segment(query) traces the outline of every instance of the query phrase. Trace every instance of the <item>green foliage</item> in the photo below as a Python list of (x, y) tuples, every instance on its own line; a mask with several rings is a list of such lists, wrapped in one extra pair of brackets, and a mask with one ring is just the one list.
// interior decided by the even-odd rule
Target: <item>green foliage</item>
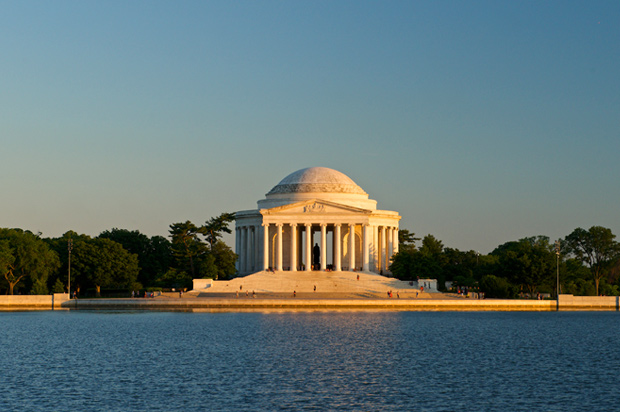
[(535, 293), (543, 284), (555, 278), (556, 256), (553, 252), (547, 237), (539, 236), (503, 243), (491, 253), (499, 258), (495, 270), (496, 275), (507, 279), (512, 283), (520, 286), (522, 290), (526, 291), (531, 294)]
[(8, 240), (4, 239), (0, 239), (0, 272), (6, 280), (8, 282), (14, 282), (15, 285), (20, 279), (15, 282), (14, 268), (15, 258), (14, 254), (14, 250)]
[(492, 298), (510, 299), (516, 297), (518, 290), (518, 288), (505, 279), (503, 278), (492, 275), (484, 275), (479, 282), (479, 288), (485, 295), (485, 297)]
[(170, 242), (165, 238), (161, 236), (154, 236), (150, 238), (136, 230), (132, 231), (115, 228), (109, 231), (104, 231), (98, 237), (112, 240), (120, 244), (129, 252), (137, 255), (140, 270), (138, 276), (138, 282), (148, 285), (153, 284), (158, 277), (166, 272), (173, 265), (174, 259)]
[(460, 275), (453, 278), (454, 284), (455, 285), (462, 286), (473, 287), (476, 285), (476, 281), (473, 277), (469, 276), (462, 276)]
[(413, 249), (404, 249), (392, 256), (392, 264), (389, 266), (393, 276), (401, 280), (412, 280), (416, 278), (416, 262), (415, 262), (418, 252)]
[(445, 255), (443, 270), (444, 275), (447, 280), (453, 280), (458, 286), (474, 286), (477, 280), (477, 273), (479, 266), (479, 253), (472, 251), (462, 252), (457, 249), (445, 248), (444, 251), (444, 257)]
[(65, 286), (58, 277), (56, 280), (52, 288), (52, 293), (66, 293)]
[[(221, 240), (222, 234), (231, 232), (228, 226), (235, 218), (232, 213), (224, 213), (199, 227), (188, 221), (170, 225), (170, 240), (160, 236), (149, 238), (139, 232), (115, 228), (101, 233), (96, 239), (70, 231), (55, 239), (40, 239), (38, 235), (19, 229), (0, 229), (0, 287), (4, 286), (9, 294), (16, 288), (31, 293), (64, 293), (68, 278), (69, 239), (73, 242), (71, 273), (72, 289), (95, 289), (140, 290), (144, 287), (189, 288), (194, 278), (229, 279), (235, 275), (236, 254)], [(414, 280), (418, 278), (435, 278), (441, 288), (445, 280), (454, 280), (458, 285), (471, 287), (478, 284), (488, 297), (515, 297), (519, 290), (534, 293), (538, 291), (554, 291), (556, 281), (556, 266), (558, 262), (562, 292), (577, 295), (618, 295), (620, 291), (620, 246), (609, 229), (594, 226), (588, 230), (577, 228), (563, 242), (562, 254), (559, 261), (546, 236), (531, 237), (504, 243), (488, 255), (444, 247), (443, 243), (430, 234), (423, 238), (420, 247), (416, 249), (416, 235), (404, 229), (399, 231), (399, 252), (392, 257), (390, 269), (397, 279)]]
[(223, 233), (232, 233), (227, 224), (235, 219), (233, 213), (224, 213), (216, 218), (209, 219), (203, 227), (198, 227), (189, 221), (170, 225), (170, 234), (172, 241), (172, 249), (176, 262), (175, 268), (181, 272), (186, 272), (193, 278), (201, 278), (224, 279), (231, 278), (236, 273), (235, 262), (237, 257), (227, 245), (219, 239)]
[(192, 284), (192, 276), (183, 271), (178, 271), (175, 269), (171, 269), (160, 276), (156, 281), (156, 285), (160, 288), (174, 288), (178, 289), (187, 288), (191, 288)]
[(209, 219), (200, 229), (200, 232), (205, 236), (206, 240), (210, 246), (210, 250), (213, 251), (216, 244), (218, 240), (222, 235), (224, 233), (231, 233), (231, 229), (229, 229), (228, 224), (235, 221), (235, 213), (223, 213), (217, 217)]
[(47, 295), (49, 292), (46, 283), (43, 279), (37, 279), (33, 284), (31, 291), (31, 294), (36, 295)]
[[(415, 280), (419, 278), (426, 278), (437, 279), (439, 288), (444, 289), (445, 280), (456, 280), (461, 285), (474, 285), (484, 264), (485, 259), (475, 251), (464, 252), (450, 248), (444, 248), (443, 243), (430, 234), (423, 238), (421, 247), (418, 251), (413, 247), (407, 247), (400, 249), (398, 253), (393, 256), (390, 269), (394, 277), (403, 280)], [(409, 233), (405, 229), (398, 232)]]
[[(68, 269), (69, 243), (70, 239), (73, 245), (76, 242), (90, 240), (90, 237), (86, 235), (81, 235), (71, 230), (64, 233), (62, 237), (49, 239), (45, 239), (45, 241), (53, 251), (54, 250), (59, 257), (60, 261), (60, 266), (53, 274), (50, 279), (49, 285), (53, 286), (57, 280), (60, 280), (63, 285), (68, 285)], [(77, 273), (72, 273), (71, 278), (71, 286), (72, 290), (76, 290), (79, 285), (75, 277)]]
[(620, 286), (616, 284), (609, 284), (605, 279), (601, 279), (599, 290), (601, 295), (606, 296), (616, 296), (620, 295)]
[(173, 255), (177, 261), (177, 267), (182, 270), (187, 271), (193, 278), (202, 277), (196, 270), (196, 260), (199, 266), (206, 255), (208, 250), (204, 242), (199, 237), (200, 229), (190, 221), (180, 223), (175, 223), (170, 225), (170, 236), (172, 240), (172, 247)]
[(47, 293), (46, 283), (48, 278), (60, 265), (58, 256), (38, 235), (19, 229), (0, 229), (0, 270), (2, 274), (2, 279), (8, 287), (9, 294), (13, 294), (15, 286), (22, 282), (25, 288), (34, 291)]
[(439, 257), (442, 253), (444, 248), (442, 242), (434, 237), (433, 235), (429, 234), (424, 237), (422, 241), (422, 245), (420, 249), (420, 252), (428, 256), (432, 256)]
[(219, 239), (214, 245), (211, 253), (214, 258), (214, 263), (217, 269), (217, 274), (215, 279), (230, 279), (235, 275), (236, 271), (235, 263), (237, 259), (237, 255), (233, 252), (231, 248)]
[(398, 231), (399, 251), (412, 251), (416, 249), (415, 243), (421, 238), (416, 238), (414, 233), (409, 231), (410, 230), (402, 229)]
[(94, 286), (99, 297), (101, 288), (130, 289), (136, 281), (139, 270), (137, 255), (129, 253), (118, 243), (105, 238), (83, 239), (74, 242), (72, 258), (72, 276), (77, 284), (84, 288)]
[(572, 255), (590, 269), (590, 273), (595, 285), (596, 295), (600, 294), (599, 288), (601, 279), (609, 275), (620, 259), (620, 244), (614, 240), (615, 236), (610, 229), (599, 226), (592, 226), (588, 231), (581, 228), (577, 228), (565, 238), (565, 247), (568, 253)]

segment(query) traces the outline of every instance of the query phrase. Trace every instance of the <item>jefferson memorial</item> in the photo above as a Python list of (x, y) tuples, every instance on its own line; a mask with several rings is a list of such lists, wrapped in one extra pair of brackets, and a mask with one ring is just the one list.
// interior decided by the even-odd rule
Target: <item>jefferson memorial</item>
[(360, 271), (387, 274), (391, 256), (398, 252), (398, 230), (401, 217), (397, 211), (377, 210), (377, 202), (369, 198), (368, 194), (350, 178), (339, 171), (323, 167), (312, 167), (295, 171), (283, 179), (266, 194), (265, 199), (257, 201), (258, 209), (236, 212), (236, 252), (238, 256), (237, 269), (240, 276), (266, 270), (283, 271)]

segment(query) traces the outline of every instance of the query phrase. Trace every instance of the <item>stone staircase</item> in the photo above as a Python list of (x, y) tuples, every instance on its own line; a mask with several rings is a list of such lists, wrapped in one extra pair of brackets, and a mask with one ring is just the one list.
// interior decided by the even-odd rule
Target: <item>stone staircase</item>
[(339, 297), (346, 296), (364, 298), (387, 297), (387, 292), (392, 290), (395, 299), (397, 291), (402, 298), (422, 297), (429, 298), (429, 293), (422, 293), (408, 282), (395, 279), (368, 272), (334, 271), (330, 272), (316, 271), (307, 272), (301, 271), (296, 272), (284, 271), (262, 271), (247, 276), (225, 281), (214, 281), (211, 287), (204, 289), (189, 292), (190, 294), (200, 296), (218, 295), (223, 296), (239, 293), (244, 295), (247, 290), (251, 295), (253, 291), (260, 295), (271, 294), (291, 294), (295, 292), (306, 296), (310, 294), (325, 297)]

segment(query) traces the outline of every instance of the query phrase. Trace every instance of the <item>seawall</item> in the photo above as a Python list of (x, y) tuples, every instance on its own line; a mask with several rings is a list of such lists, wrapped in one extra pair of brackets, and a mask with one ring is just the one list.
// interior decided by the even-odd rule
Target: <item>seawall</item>
[[(69, 294), (56, 294), (52, 295), (28, 295), (0, 296), (0, 311), (43, 310), (137, 310), (188, 311), (252, 311), (275, 310), (375, 310), (410, 311), (536, 311), (541, 312), (557, 310), (557, 302), (553, 300), (463, 299), (395, 299), (363, 298), (347, 299), (332, 298), (316, 299), (296, 298), (206, 297), (160, 298), (94, 299), (69, 299)], [(560, 295), (559, 306), (560, 311), (620, 311), (620, 297), (587, 297), (568, 295)]]
[(588, 311), (619, 311), (620, 307), (620, 297), (616, 296), (577, 296), (560, 294), (559, 299), (559, 306), (560, 310), (581, 311), (579, 310)]
[(80, 310), (107, 309), (146, 310), (223, 310), (234, 311), (257, 310), (386, 310), (415, 311), (556, 311), (556, 301), (516, 300), (487, 299), (483, 300), (455, 299), (307, 299), (296, 298), (284, 299), (255, 299), (251, 298), (213, 298), (125, 299), (104, 299), (74, 300), (64, 303), (63, 307)]
[(51, 310), (60, 309), (64, 308), (63, 304), (70, 301), (69, 294), (52, 294), (50, 295), (8, 295), (0, 296), (0, 311), (29, 310)]

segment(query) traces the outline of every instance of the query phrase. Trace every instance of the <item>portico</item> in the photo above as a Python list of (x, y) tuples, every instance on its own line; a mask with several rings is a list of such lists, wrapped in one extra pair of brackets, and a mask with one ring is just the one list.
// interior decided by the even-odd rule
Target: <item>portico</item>
[[(380, 273), (387, 273), (391, 256), (398, 252), (398, 224), (400, 217), (397, 212), (376, 210), (376, 201), (368, 199), (368, 195), (347, 176), (335, 170), (326, 168), (308, 168), (296, 172), (286, 177), (267, 194), (265, 199), (258, 202), (259, 209), (236, 212), (236, 250), (239, 257), (237, 264), (239, 274), (244, 275), (263, 270), (289, 271), (334, 270), (362, 271)], [(313, 250), (317, 246), (320, 252), (317, 266), (313, 264)]]

